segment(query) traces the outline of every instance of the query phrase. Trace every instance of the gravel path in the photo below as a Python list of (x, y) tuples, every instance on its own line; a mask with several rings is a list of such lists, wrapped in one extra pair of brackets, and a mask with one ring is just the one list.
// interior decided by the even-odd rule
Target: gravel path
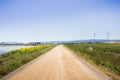
[(83, 60), (74, 55), (73, 53), (62, 45), (58, 45), (60, 46), (56, 46), (55, 48), (39, 57), (28, 63), (14, 71), (2, 79), (3, 80), (113, 80), (110, 78), (102, 72), (97, 69), (89, 64)]

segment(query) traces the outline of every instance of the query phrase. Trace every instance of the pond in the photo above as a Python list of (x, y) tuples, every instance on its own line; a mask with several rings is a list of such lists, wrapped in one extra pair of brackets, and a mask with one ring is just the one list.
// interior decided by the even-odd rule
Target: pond
[(0, 46), (0, 55), (6, 53), (6, 52), (10, 52), (12, 50), (16, 50), (23, 47), (31, 47), (29, 46), (21, 46), (19, 45), (15, 46), (17, 45), (13, 45), (11, 46)]

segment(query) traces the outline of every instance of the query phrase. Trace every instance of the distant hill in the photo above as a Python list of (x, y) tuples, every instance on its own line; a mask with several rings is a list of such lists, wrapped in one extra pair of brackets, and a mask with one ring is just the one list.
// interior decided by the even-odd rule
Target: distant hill
[(0, 42), (1, 45), (20, 45), (25, 43), (15, 42)]
[(92, 40), (94, 39), (91, 39), (87, 40), (77, 40), (65, 41), (54, 41), (42, 42), (44, 44), (53, 44), (66, 43), (100, 43), (113, 42), (120, 42), (120, 40), (111, 40), (107, 41), (109, 40), (100, 39)]
[[(68, 43), (114, 43), (112, 42), (116, 43), (118, 42), (119, 44), (120, 42), (120, 40), (109, 40), (109, 41), (104, 39), (100, 39), (92, 40), (94, 39), (90, 39), (88, 40), (77, 40), (63, 41), (50, 41), (44, 42), (40, 42), (38, 43), (45, 44), (55, 44)], [(31, 43), (27, 43), (13, 42), (0, 42), (0, 45), (20, 45), (29, 44)], [(39, 42), (35, 42), (33, 43), (37, 43)]]

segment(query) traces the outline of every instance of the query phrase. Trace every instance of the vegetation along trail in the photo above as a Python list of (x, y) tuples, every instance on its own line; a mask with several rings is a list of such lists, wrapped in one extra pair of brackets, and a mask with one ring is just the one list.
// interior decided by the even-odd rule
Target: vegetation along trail
[(83, 60), (74, 55), (73, 53), (62, 45), (58, 45), (60, 46), (56, 46), (55, 48), (48, 52), (37, 58), (25, 65), (16, 70), (5, 77), (4, 76), (3, 80), (112, 80), (111, 78), (106, 75), (102, 72), (97, 69)]

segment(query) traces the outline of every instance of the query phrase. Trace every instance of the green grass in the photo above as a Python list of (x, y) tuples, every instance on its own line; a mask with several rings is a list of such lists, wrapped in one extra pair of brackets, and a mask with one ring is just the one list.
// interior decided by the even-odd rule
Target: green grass
[(44, 53), (49, 50), (53, 48), (55, 45), (42, 45), (38, 46), (29, 48), (23, 48), (9, 52), (0, 56), (0, 78), (1, 78), (9, 73), (14, 70), (26, 63), (30, 61)]
[[(120, 44), (66, 44), (66, 46), (76, 53), (76, 54), (84, 57), (85, 59), (90, 60), (94, 63), (99, 66), (101, 66), (110, 70), (111, 72), (112, 70), (115, 74), (113, 75), (117, 75), (120, 76)], [(89, 48), (91, 47), (92, 49)]]

